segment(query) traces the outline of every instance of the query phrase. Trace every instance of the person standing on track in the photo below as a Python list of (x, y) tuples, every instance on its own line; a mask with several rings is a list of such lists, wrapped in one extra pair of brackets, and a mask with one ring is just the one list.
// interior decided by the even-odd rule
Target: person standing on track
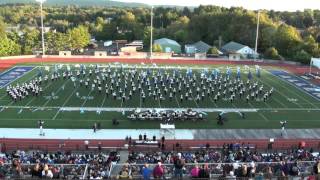
[(283, 136), (285, 132), (285, 128), (287, 123), (287, 121), (280, 121), (281, 127), (281, 138)]
[(38, 125), (40, 132), (41, 133), (38, 135), (43, 136), (46, 134), (43, 132), (43, 129), (44, 121), (40, 120), (38, 121)]

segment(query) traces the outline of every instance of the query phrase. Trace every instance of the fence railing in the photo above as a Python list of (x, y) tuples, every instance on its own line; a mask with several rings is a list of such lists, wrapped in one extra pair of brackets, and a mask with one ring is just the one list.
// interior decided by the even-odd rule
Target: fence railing
[[(282, 176), (281, 169), (281, 162), (255, 162), (241, 163), (236, 162), (232, 163), (186, 163), (182, 170), (183, 178), (191, 178), (191, 172), (194, 167), (197, 166), (201, 168), (207, 167), (207, 171), (211, 178), (226, 177), (230, 177), (230, 170), (238, 178), (244, 177), (248, 177), (277, 178)], [(130, 164), (114, 164), (110, 172), (110, 178), (119, 178), (121, 175), (121, 171), (114, 171), (114, 169), (122, 169), (122, 171), (129, 171), (126, 173), (130, 178), (137, 179), (142, 179), (142, 170), (146, 164), (136, 164), (132, 163)], [(314, 161), (300, 161), (296, 162), (287, 162), (287, 167), (289, 168), (289, 172), (288, 177), (305, 177), (309, 176), (313, 174), (313, 167), (316, 162)], [(161, 164), (164, 172), (162, 179), (171, 179), (175, 177), (175, 169), (174, 164)], [(151, 173), (158, 164), (148, 164)], [(245, 168), (248, 174), (244, 175), (242, 173)], [(293, 172), (291, 168), (296, 167)]]

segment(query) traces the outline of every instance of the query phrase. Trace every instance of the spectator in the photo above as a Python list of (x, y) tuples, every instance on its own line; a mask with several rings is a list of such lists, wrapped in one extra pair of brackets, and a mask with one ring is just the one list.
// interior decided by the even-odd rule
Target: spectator
[(200, 169), (197, 163), (196, 163), (194, 167), (192, 168), (191, 173), (191, 177), (194, 178), (198, 178), (199, 177), (199, 173)]
[(210, 177), (209, 169), (208, 164), (206, 164), (202, 166), (199, 172), (199, 178), (204, 179), (209, 179)]
[(40, 164), (38, 163), (36, 163), (31, 172), (32, 177), (36, 177), (41, 178), (42, 174), (42, 171), (40, 169)]
[(122, 169), (117, 177), (117, 179), (132, 179), (132, 178), (129, 172), (129, 167), (127, 163)]
[(150, 180), (151, 173), (152, 173), (151, 169), (149, 169), (149, 164), (145, 163), (145, 164), (142, 170), (142, 173), (144, 180)]
[(271, 180), (273, 176), (272, 166), (271, 168), (271, 166), (267, 166), (265, 173), (265, 176), (264, 176), (266, 180)]
[(181, 179), (183, 176), (183, 169), (185, 165), (185, 161), (182, 157), (182, 155), (183, 154), (179, 153), (178, 152), (177, 157), (174, 161), (174, 176), (177, 178)]
[(12, 163), (12, 167), (11, 172), (13, 178), (20, 178), (22, 175), (22, 171), (21, 166), (19, 160), (15, 159), (14, 159)]
[(42, 177), (47, 178), (53, 179), (51, 178), (53, 178), (53, 174), (51, 170), (49, 168), (47, 164), (44, 166), (44, 168), (42, 172)]
[(4, 167), (4, 163), (1, 159), (0, 162), (0, 179), (4, 179), (6, 177), (7, 171), (8, 170)]
[(158, 162), (158, 163), (155, 167), (153, 171), (153, 175), (155, 179), (162, 179), (164, 175), (164, 167), (163, 167), (161, 162)]
[(314, 170), (314, 174), (316, 175), (317, 179), (320, 179), (320, 157), (315, 164), (313, 168)]

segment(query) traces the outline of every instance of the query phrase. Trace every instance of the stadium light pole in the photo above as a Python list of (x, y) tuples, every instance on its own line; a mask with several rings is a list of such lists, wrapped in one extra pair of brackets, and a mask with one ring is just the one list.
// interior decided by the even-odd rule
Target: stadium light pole
[(153, 41), (153, 6), (151, 6), (151, 27), (150, 34), (151, 32), (150, 37), (150, 59), (152, 59), (152, 55), (153, 51), (152, 49)]
[(260, 10), (258, 10), (257, 19), (257, 25), (256, 32), (255, 47), (255, 52), (254, 61), (256, 59), (256, 55), (259, 53), (257, 53), (258, 43), (259, 29), (260, 14)]
[(43, 18), (44, 20), (43, 15), (43, 2), (44, 4), (45, 0), (37, 0), (40, 4), (40, 9), (41, 13), (40, 18), (41, 16), (41, 35), (42, 41), (41, 39), (42, 43), (42, 57), (46, 56), (45, 55), (45, 49), (44, 34), (44, 29)]

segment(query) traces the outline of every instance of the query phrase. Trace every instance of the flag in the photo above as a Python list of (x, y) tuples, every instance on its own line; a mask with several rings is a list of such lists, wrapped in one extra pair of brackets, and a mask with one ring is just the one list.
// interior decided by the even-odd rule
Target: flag
[(231, 71), (231, 70), (228, 66), (227, 69), (226, 73), (227, 77), (230, 77)]
[(241, 73), (239, 65), (237, 68), (237, 77), (238, 79), (241, 78)]
[(67, 71), (70, 71), (71, 69), (70, 65), (67, 65)]
[(186, 73), (187, 73), (187, 76), (191, 77), (192, 75), (192, 69), (188, 69)]
[(220, 74), (220, 69), (218, 67), (216, 70), (216, 76), (217, 78)]
[(261, 71), (259, 66), (257, 64), (256, 69), (256, 73), (257, 77), (259, 77), (260, 79), (261, 75)]
[(54, 66), (54, 70), (57, 74), (58, 69), (58, 65), (56, 63)]

